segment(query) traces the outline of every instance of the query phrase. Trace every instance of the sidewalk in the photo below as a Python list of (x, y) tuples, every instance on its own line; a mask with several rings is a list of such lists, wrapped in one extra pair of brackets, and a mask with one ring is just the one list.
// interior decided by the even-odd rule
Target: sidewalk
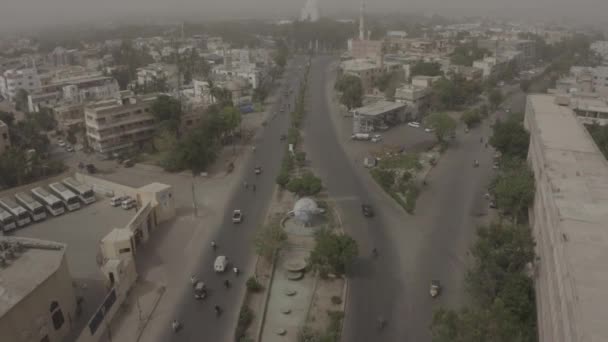
[[(253, 139), (236, 146), (233, 153), (233, 147), (226, 147), (221, 156), (211, 168), (210, 176), (192, 178), (185, 175), (177, 191), (189, 194), (193, 191), (196, 204), (196, 213), (192, 211), (194, 203), (182, 206), (182, 212), (177, 215), (176, 219), (158, 228), (136, 257), (137, 268), (139, 275), (138, 281), (132, 289), (123, 307), (111, 323), (109, 341), (118, 342), (155, 341), (165, 333), (183, 294), (190, 288), (186, 282), (175, 282), (170, 279), (188, 279), (193, 272), (200, 250), (200, 246), (207, 243), (220, 227), (228, 200), (240, 183), (246, 162), (252, 155), (251, 144), (255, 144), (255, 135), (261, 131), (261, 122), (267, 119), (269, 112), (248, 114), (243, 123), (243, 128), (254, 130)], [(230, 174), (223, 171), (227, 160), (234, 161), (235, 169)]]

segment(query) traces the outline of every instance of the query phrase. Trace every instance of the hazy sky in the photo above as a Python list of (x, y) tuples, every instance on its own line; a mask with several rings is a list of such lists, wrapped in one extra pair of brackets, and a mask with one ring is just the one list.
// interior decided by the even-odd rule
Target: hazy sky
[[(296, 16), (306, 0), (0, 0), (0, 28), (15, 26), (61, 24), (79, 22), (104, 21), (115, 16), (123, 16), (138, 15), (142, 17), (164, 15), (195, 15), (204, 18), (224, 16), (245, 18), (250, 16), (272, 18), (289, 15)], [(608, 0), (367, 0), (367, 6), (370, 11), (396, 10), (403, 11), (435, 11), (441, 14), (456, 13), (460, 15), (494, 14), (498, 15), (508, 13), (512, 15), (525, 14), (545, 15), (560, 18), (565, 17), (579, 19), (596, 20), (604, 18), (608, 12)], [(323, 13), (335, 14), (341, 10), (351, 10), (359, 8), (360, 0), (317, 0)]]

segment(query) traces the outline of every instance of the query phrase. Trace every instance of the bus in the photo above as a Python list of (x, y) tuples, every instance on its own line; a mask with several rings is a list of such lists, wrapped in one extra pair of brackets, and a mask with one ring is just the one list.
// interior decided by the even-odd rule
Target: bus
[(41, 187), (37, 187), (30, 190), (34, 198), (41, 202), (42, 205), (46, 208), (48, 212), (54, 216), (62, 215), (65, 211), (64, 206), (62, 201), (54, 195), (50, 193), (46, 190)]
[(14, 216), (12, 214), (1, 207), (0, 208), (0, 231), (1, 229), (3, 233), (6, 233), (17, 228)]
[(12, 199), (8, 197), (2, 197), (0, 200), (0, 206), (4, 208), (4, 209), (12, 214), (16, 219), (17, 226), (20, 227), (24, 226), (30, 223), (31, 219), (30, 215), (27, 210), (22, 207), (16, 202)]
[(80, 202), (77, 196), (70, 190), (62, 184), (58, 182), (50, 183), (49, 187), (54, 194), (58, 196), (60, 200), (62, 200), (64, 204), (69, 211), (73, 211), (79, 209), (80, 209)]
[(17, 192), (15, 196), (16, 201), (21, 205), (27, 210), (28, 210), (30, 214), (33, 221), (36, 222), (46, 219), (46, 214), (44, 206), (42, 205), (31, 196), (25, 192)]
[(80, 201), (84, 204), (90, 204), (96, 201), (94, 190), (91, 187), (82, 183), (71, 177), (63, 179), (62, 183), (79, 197)]

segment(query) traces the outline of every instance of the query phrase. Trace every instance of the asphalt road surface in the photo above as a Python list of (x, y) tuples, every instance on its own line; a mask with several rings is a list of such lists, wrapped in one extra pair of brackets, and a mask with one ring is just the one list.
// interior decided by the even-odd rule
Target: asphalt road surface
[[(348, 158), (339, 142), (331, 119), (325, 84), (331, 78), (329, 65), (337, 60), (331, 57), (321, 56), (313, 59), (309, 83), (309, 94), (305, 124), (305, 146), (313, 167), (322, 177), (330, 197), (336, 201), (346, 231), (359, 242), (360, 257), (355, 264), (349, 284), (343, 341), (430, 341), (430, 326), (433, 309), (440, 305), (456, 308), (465, 301), (463, 281), (467, 261), (466, 256), (479, 221), (488, 213), (488, 205), (483, 196), (493, 175), (492, 162), (493, 149), (484, 146), (492, 130), (487, 123), (466, 133), (460, 128), (457, 133), (457, 139), (428, 176), (428, 185), (419, 197), (415, 214), (408, 215), (376, 185), (361, 164)], [(431, 279), (441, 280), (444, 291), (438, 299), (432, 300), (428, 293)], [(376, 217), (368, 220), (361, 215), (360, 205), (364, 202), (371, 203), (376, 210)], [(386, 319), (388, 324), (382, 329), (378, 329), (378, 317)], [(380, 254), (378, 258), (371, 257), (371, 248), (377, 248)], [(479, 159), (480, 167), (473, 168), (474, 159)], [(510, 105), (521, 106), (521, 95), (519, 101)]]
[[(298, 91), (300, 82), (303, 78), (304, 68), (292, 67), (296, 65), (302, 65), (306, 62), (302, 56), (292, 60), (286, 72), (283, 82), (278, 88), (281, 94), (275, 103), (270, 105), (270, 116), (265, 127), (254, 139), (256, 149), (253, 157), (248, 160), (244, 180), (250, 184), (248, 191), (243, 186), (234, 194), (228, 204), (220, 232), (214, 238), (218, 247), (215, 253), (210, 246), (201, 246), (201, 254), (191, 256), (199, 259), (197, 278), (206, 283), (208, 290), (208, 298), (199, 301), (195, 300), (192, 291), (186, 291), (178, 306), (176, 317), (183, 325), (183, 329), (174, 335), (170, 328), (170, 322), (167, 322), (167, 332), (159, 341), (232, 341), (240, 306), (245, 289), (245, 282), (253, 270), (253, 238), (256, 230), (263, 221), (275, 184), (275, 179), (278, 174), (282, 157), (287, 145), (279, 137), (287, 132), (289, 120), (287, 110), (282, 113), (278, 110), (281, 105), (289, 103), (292, 107)], [(213, 264), (217, 255), (226, 255), (232, 265), (226, 273), (220, 274), (214, 273)], [(240, 209), (244, 214), (244, 221), (239, 224), (233, 224), (231, 219), (232, 209)], [(282, 97), (283, 89), (294, 88), (293, 94), (288, 98)], [(223, 312), (219, 317), (215, 315), (214, 305), (219, 305)], [(242, 271), (238, 277), (231, 271), (234, 264)], [(261, 175), (254, 175), (254, 169), (258, 165), (264, 169)], [(231, 283), (230, 289), (224, 288), (224, 282), (227, 278)], [(183, 279), (185, 286), (189, 286), (190, 279)], [(256, 184), (256, 192), (252, 191), (252, 184)]]

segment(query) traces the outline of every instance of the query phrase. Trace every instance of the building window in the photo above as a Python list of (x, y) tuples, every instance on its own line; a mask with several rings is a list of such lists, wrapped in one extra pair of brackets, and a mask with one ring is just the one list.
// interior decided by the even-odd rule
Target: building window
[(65, 319), (57, 301), (53, 301), (50, 306), (50, 310), (52, 317), (53, 325), (55, 329), (55, 330), (59, 330), (61, 328), (65, 321)]

